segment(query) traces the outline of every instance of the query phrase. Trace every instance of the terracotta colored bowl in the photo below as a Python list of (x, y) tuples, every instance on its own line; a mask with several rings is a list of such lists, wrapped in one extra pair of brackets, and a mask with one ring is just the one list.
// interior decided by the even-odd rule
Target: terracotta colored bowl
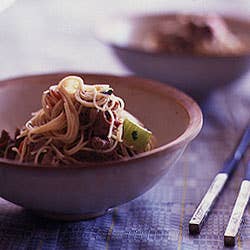
[(250, 20), (243, 20), (234, 18), (224, 17), (224, 19), (231, 31), (239, 37), (243, 41), (246, 46), (246, 50), (234, 55), (221, 55), (217, 54), (206, 56), (190, 54), (170, 54), (167, 52), (156, 52), (147, 50), (144, 40), (147, 35), (153, 31), (158, 29), (162, 23), (167, 20), (173, 20), (176, 14), (164, 14), (160, 15), (144, 15), (111, 17), (104, 20), (97, 25), (96, 32), (97, 38), (111, 47), (115, 54), (126, 67), (137, 75), (165, 82), (183, 90), (195, 97), (199, 97), (220, 86), (231, 83), (239, 78), (250, 69)]
[[(78, 165), (59, 167), (46, 166), (38, 167), (31, 164), (26, 164), (0, 159), (0, 196), (14, 203), (35, 211), (40, 212), (45, 216), (72, 220), (94, 217), (103, 213), (108, 209), (127, 202), (146, 192), (162, 177), (181, 155), (188, 144), (193, 140), (200, 130), (202, 125), (202, 114), (196, 103), (190, 98), (178, 90), (157, 82), (133, 77), (118, 77), (105, 75), (77, 74), (90, 83), (110, 83), (116, 93), (125, 99), (127, 109), (142, 121), (152, 130), (158, 141), (158, 147), (152, 151), (141, 154), (131, 159), (101, 163), (85, 163)], [(13, 132), (17, 126), (20, 127), (30, 117), (30, 113), (40, 108), (41, 93), (50, 85), (54, 84), (68, 74), (64, 73), (55, 74), (39, 75), (6, 80), (0, 82), (0, 127)]]

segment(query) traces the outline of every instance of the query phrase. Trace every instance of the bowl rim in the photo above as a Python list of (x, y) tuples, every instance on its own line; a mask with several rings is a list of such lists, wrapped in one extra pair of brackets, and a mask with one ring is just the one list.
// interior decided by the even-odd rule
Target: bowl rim
[[(106, 25), (112, 23), (114, 18), (119, 21), (123, 21), (124, 20), (129, 22), (133, 20), (140, 20), (152, 18), (158, 18), (169, 17), (174, 16), (179, 14), (196, 15), (202, 15), (202, 13), (197, 12), (193, 12), (169, 11), (171, 12), (149, 13), (127, 14), (120, 15), (114, 14), (110, 16), (106, 17), (98, 22), (96, 22), (95, 29), (94, 33), (97, 40), (111, 47), (137, 53), (135, 52), (139, 53), (152, 56), (156, 56), (181, 57), (181, 58), (185, 57), (200, 58), (238, 58), (243, 57), (250, 56), (250, 47), (245, 49), (246, 50), (236, 53), (232, 54), (228, 53), (223, 54), (213, 53), (209, 54), (195, 53), (170, 53), (166, 51), (154, 51), (146, 50), (142, 48), (134, 46), (124, 45), (120, 45), (113, 41), (113, 39), (109, 39), (100, 32), (101, 25)], [(242, 22), (249, 24), (250, 28), (250, 19), (245, 18), (237, 16), (226, 14), (218, 14), (223, 19), (229, 21), (229, 20), (234, 21)], [(213, 14), (213, 12), (209, 12), (208, 15)]]
[[(55, 77), (64, 77), (68, 75), (76, 75), (90, 77), (101, 77), (115, 79), (119, 80), (120, 79), (126, 80), (127, 78), (126, 84), (134, 85), (135, 83), (141, 87), (146, 85), (146, 88), (153, 87), (157, 87), (159, 92), (163, 92), (184, 109), (189, 117), (189, 122), (184, 132), (175, 139), (168, 143), (160, 146), (149, 151), (141, 153), (131, 158), (126, 158), (118, 160), (98, 162), (84, 162), (79, 164), (65, 165), (61, 165), (57, 167), (50, 165), (42, 165), (31, 163), (23, 163), (13, 160), (9, 160), (4, 158), (0, 158), (0, 167), (5, 166), (10, 167), (40, 169), (65, 169), (94, 168), (115, 167), (144, 159), (148, 159), (162, 154), (168, 151), (173, 151), (181, 147), (186, 145), (190, 142), (197, 136), (201, 129), (203, 124), (203, 117), (202, 112), (198, 104), (189, 96), (183, 92), (165, 83), (153, 80), (130, 75), (124, 76), (119, 76), (110, 74), (90, 73), (85, 73), (77, 71), (65, 71), (61, 72), (57, 72), (41, 74), (35, 74), (13, 77), (15, 78), (7, 78), (0, 81), (0, 89), (11, 84), (17, 84), (16, 81), (20, 80), (24, 81), (32, 78)], [(145, 84), (141, 85), (142, 80)]]

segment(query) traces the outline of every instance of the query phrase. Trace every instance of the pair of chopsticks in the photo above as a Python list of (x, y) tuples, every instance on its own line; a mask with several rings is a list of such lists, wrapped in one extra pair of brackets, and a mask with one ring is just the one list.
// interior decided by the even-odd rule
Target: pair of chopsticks
[[(241, 138), (239, 143), (235, 149), (231, 157), (225, 162), (223, 167), (215, 177), (209, 188), (206, 193), (201, 202), (195, 211), (189, 223), (189, 230), (190, 234), (196, 234), (200, 233), (201, 228), (205, 221), (216, 200), (223, 189), (227, 181), (237, 167), (239, 163), (247, 149), (250, 144), (250, 126), (249, 124)], [(245, 178), (242, 182), (240, 190), (230, 219), (224, 235), (224, 244), (227, 246), (234, 246), (236, 238), (246, 206), (250, 197), (250, 161), (248, 164)]]

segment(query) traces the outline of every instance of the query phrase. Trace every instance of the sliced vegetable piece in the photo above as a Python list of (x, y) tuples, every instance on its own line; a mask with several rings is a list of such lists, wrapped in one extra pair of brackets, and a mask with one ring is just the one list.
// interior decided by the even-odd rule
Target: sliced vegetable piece
[(83, 83), (83, 81), (80, 77), (74, 76), (68, 76), (61, 80), (58, 86), (58, 88), (63, 88), (67, 93), (72, 95), (75, 94), (75, 93), (80, 87)]
[(122, 110), (121, 115), (121, 116), (123, 119), (123, 120), (127, 119), (133, 122), (142, 126), (143, 128), (143, 125), (137, 118), (127, 111), (126, 110)]
[(123, 126), (123, 140), (126, 146), (130, 147), (134, 150), (141, 152), (145, 151), (145, 150), (147, 146), (150, 141), (152, 134), (153, 133), (135, 122), (126, 118), (124, 121)]

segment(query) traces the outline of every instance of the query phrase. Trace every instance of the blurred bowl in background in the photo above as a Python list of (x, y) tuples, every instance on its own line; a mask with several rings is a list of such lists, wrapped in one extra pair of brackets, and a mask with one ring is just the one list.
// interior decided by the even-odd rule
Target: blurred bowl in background
[(175, 18), (177, 14), (172, 13), (163, 15), (146, 15), (115, 17), (110, 17), (97, 25), (96, 32), (97, 38), (111, 47), (116, 55), (125, 66), (131, 71), (137, 75), (158, 80), (163, 82), (167, 82), (181, 89), (195, 97), (199, 97), (204, 95), (215, 88), (232, 82), (236, 80), (249, 70), (250, 63), (250, 20), (244, 20), (234, 17), (222, 17), (232, 33), (244, 43), (246, 49), (233, 54), (211, 54), (207, 55), (186, 53), (169, 53), (166, 51), (152, 51), (145, 49), (145, 38), (150, 32), (154, 32), (162, 23)]

